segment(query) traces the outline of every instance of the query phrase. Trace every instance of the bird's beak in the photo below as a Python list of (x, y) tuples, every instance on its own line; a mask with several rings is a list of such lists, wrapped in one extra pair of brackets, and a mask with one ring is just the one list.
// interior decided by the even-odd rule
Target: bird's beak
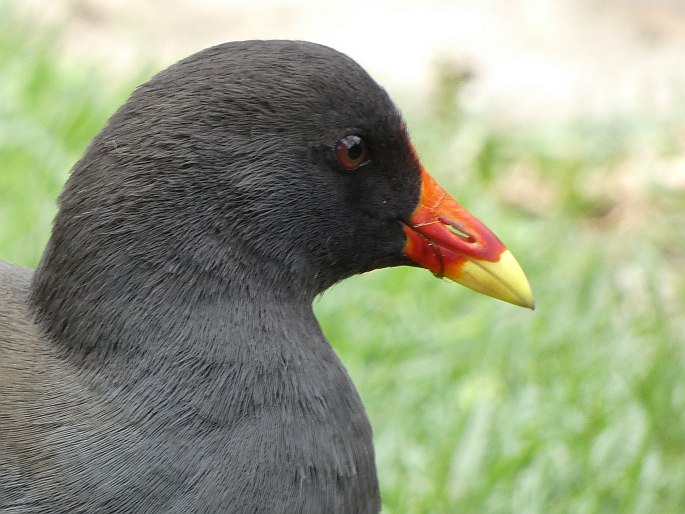
[(447, 194), (444, 189), (421, 167), (421, 194), (419, 204), (404, 225), (407, 241), (403, 254), (440, 277), (444, 276), (476, 291), (513, 304), (534, 309), (534, 300), (529, 283), (519, 264), (503, 243), (482, 223)]

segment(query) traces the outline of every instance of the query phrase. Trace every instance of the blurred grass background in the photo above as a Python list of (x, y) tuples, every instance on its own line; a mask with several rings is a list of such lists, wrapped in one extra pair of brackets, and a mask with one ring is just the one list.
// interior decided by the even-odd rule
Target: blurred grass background
[[(488, 118), (463, 108), (459, 95), (468, 74), (455, 65), (443, 62), (435, 79), (431, 109), (405, 109), (411, 133), (425, 164), (452, 194), (500, 235), (517, 257), (531, 280), (539, 308), (532, 313), (486, 298), (415, 269), (382, 270), (348, 280), (324, 294), (315, 307), (323, 327), (357, 383), (374, 426), (384, 508), (386, 513), (685, 513), (685, 152), (685, 106), (668, 121), (651, 119), (648, 114), (600, 122), (584, 120), (544, 126), (500, 126)], [(71, 62), (61, 57), (59, 30), (37, 29), (29, 20), (12, 12), (11, 4), (0, 4), (0, 258), (34, 267), (49, 233), (56, 197), (70, 169), (91, 138), (150, 70), (144, 68), (123, 76), (105, 76), (93, 62)]]

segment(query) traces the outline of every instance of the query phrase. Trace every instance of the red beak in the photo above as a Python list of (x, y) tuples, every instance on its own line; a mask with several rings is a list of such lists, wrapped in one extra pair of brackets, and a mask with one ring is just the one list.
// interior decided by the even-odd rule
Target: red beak
[(446, 277), (477, 291), (513, 304), (534, 309), (534, 300), (529, 283), (520, 266), (506, 247), (486, 226), (454, 200), (428, 173), (425, 169), (421, 168), (421, 194), (419, 204), (403, 228), (408, 240), (403, 253), (421, 266), (427, 268), (439, 277)]

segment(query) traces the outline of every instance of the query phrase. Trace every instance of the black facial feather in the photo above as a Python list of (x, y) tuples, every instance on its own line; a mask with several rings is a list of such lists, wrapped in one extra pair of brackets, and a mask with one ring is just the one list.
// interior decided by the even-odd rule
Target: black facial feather
[[(122, 284), (135, 284), (136, 290), (168, 273), (177, 274), (176, 283), (206, 280), (205, 287), (240, 287), (247, 282), (262, 282), (273, 289), (294, 289), (291, 293), (310, 297), (351, 274), (400, 263), (404, 241), (397, 218), (408, 215), (418, 196), (418, 175), (414, 164), (406, 159), (406, 144), (400, 131), (401, 118), (385, 92), (353, 61), (325, 47), (302, 42), (231, 43), (208, 49), (169, 68), (138, 89), (96, 138), (75, 168), (62, 196), (54, 233), (36, 278), (39, 306), (54, 289), (71, 288), (70, 307), (82, 297), (90, 309), (93, 305), (87, 289), (106, 295), (109, 288), (118, 295)], [(366, 133), (373, 155), (373, 163), (353, 177), (342, 177), (333, 172), (332, 145), (349, 131)]]

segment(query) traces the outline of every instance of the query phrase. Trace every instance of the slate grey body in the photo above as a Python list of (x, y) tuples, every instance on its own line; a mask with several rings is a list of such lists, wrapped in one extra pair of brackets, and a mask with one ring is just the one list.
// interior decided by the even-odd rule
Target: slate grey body
[[(375, 268), (404, 264), (402, 224), (418, 202), (419, 170), (397, 112), (389, 98), (353, 61), (328, 48), (302, 42), (241, 42), (213, 47), (178, 63), (139, 88), (90, 145), (65, 187), (50, 241), (36, 272), (0, 262), (0, 513), (122, 512), (373, 513), (381, 510), (370, 425), (353, 384), (318, 325), (310, 307), (315, 296), (338, 280)], [(337, 168), (332, 155), (334, 142), (350, 133), (362, 133), (372, 147), (372, 163), (353, 173)]]

